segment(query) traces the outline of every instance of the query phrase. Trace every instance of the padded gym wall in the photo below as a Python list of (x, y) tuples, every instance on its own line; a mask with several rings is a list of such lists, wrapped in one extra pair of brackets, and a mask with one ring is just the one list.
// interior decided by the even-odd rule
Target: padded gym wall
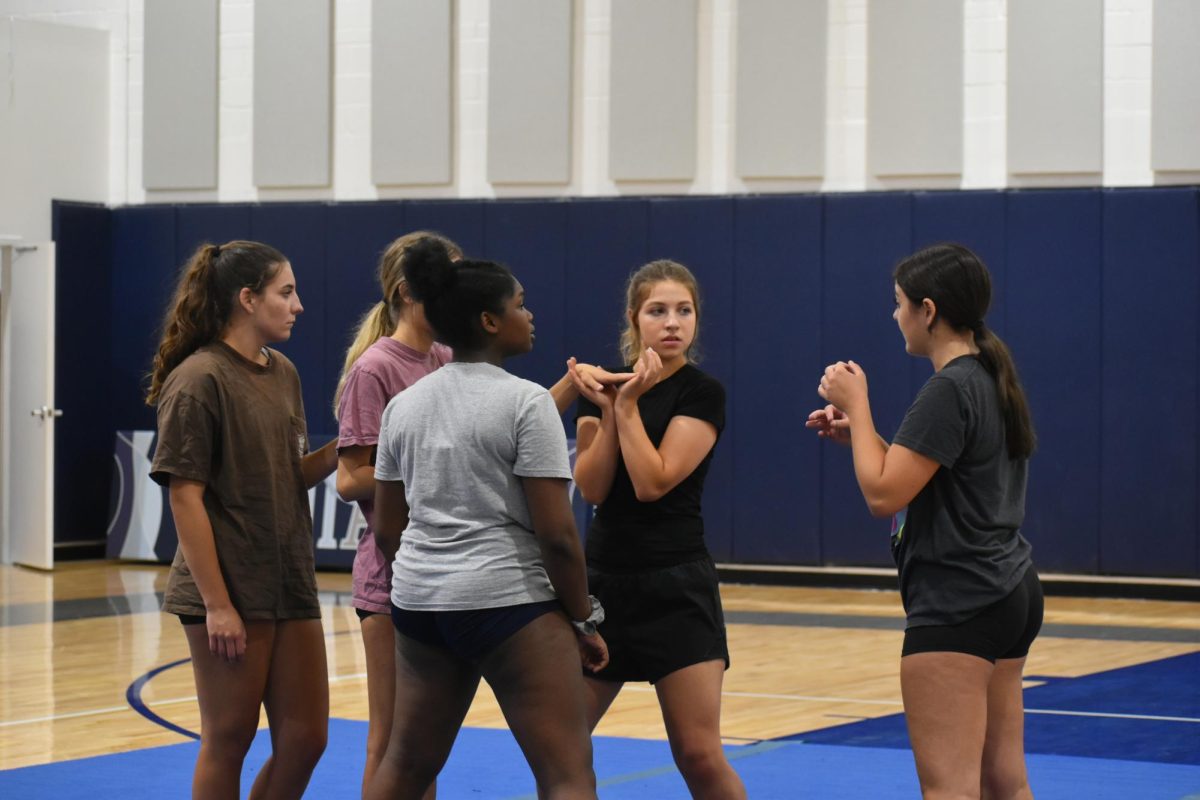
[[(993, 273), (995, 301), (987, 321), (1012, 348), (1031, 403), (1041, 443), (1031, 466), (1025, 529), (1042, 570), (1087, 573), (1200, 576), (1198, 408), (1200, 385), (1200, 189), (936, 192), (700, 198), (631, 198), (558, 201), (410, 201), (89, 209), (93, 218), (111, 214), (111, 246), (98, 222), (59, 224), (59, 246), (72, 270), (106, 268), (111, 254), (111, 362), (89, 381), (86, 397), (111, 397), (110, 421), (96, 420), (106, 451), (89, 469), (106, 485), (112, 430), (153, 426), (153, 412), (142, 405), (140, 381), (150, 363), (159, 323), (179, 266), (201, 241), (251, 236), (279, 246), (292, 260), (305, 309), (292, 340), (282, 347), (301, 370), (311, 432), (332, 433), (331, 399), (352, 325), (380, 295), (374, 276), (379, 254), (396, 235), (414, 229), (440, 230), (472, 255), (506, 261), (526, 287), (538, 334), (536, 349), (511, 363), (514, 372), (547, 385), (561, 376), (566, 355), (613, 365), (623, 317), (623, 288), (630, 271), (652, 258), (674, 257), (695, 271), (704, 292), (701, 366), (725, 383), (728, 416), (704, 499), (710, 546), (719, 561), (780, 564), (889, 565), (888, 521), (870, 518), (855, 483), (848, 451), (821, 443), (802, 427), (806, 414), (823, 403), (815, 391), (821, 368), (830, 361), (854, 358), (868, 373), (876, 425), (889, 438), (930, 371), (926, 361), (907, 357), (892, 318), (892, 266), (913, 250), (942, 240), (960, 240), (981, 254)], [(59, 291), (94, 293), (96, 287), (63, 279)], [(109, 333), (88, 330), (90, 350)]]

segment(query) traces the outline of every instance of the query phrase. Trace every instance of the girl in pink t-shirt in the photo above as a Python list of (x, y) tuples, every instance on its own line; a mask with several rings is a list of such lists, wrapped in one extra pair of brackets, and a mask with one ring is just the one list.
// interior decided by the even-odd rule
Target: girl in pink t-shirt
[[(353, 565), (353, 604), (360, 620), (366, 658), (369, 719), (366, 759), (363, 780), (364, 790), (378, 766), (389, 740), (395, 696), (394, 629), (390, 615), (391, 565), (376, 545), (373, 520), (374, 464), (382, 414), (391, 398), (452, 359), (452, 350), (436, 341), (421, 304), (415, 301), (403, 276), (406, 255), (416, 243), (429, 238), (440, 242), (455, 261), (463, 257), (462, 249), (443, 236), (420, 230), (393, 240), (381, 258), (378, 273), (383, 298), (363, 316), (346, 357), (333, 405), (339, 424), (336, 491), (345, 502), (357, 502), (368, 526), (360, 539)], [(577, 398), (577, 391), (567, 373), (549, 390), (561, 414)], [(602, 384), (621, 382), (632, 376), (611, 374), (590, 365), (576, 365), (581, 376), (599, 390)], [(435, 795), (435, 786), (431, 786), (425, 797), (431, 800)]]

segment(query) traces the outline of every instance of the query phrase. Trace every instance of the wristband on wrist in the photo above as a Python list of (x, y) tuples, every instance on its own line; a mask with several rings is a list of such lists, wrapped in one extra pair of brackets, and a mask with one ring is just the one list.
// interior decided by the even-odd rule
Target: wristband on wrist
[(597, 631), (597, 626), (605, 620), (605, 612), (599, 600), (593, 595), (588, 596), (591, 608), (589, 616), (584, 620), (571, 620), (571, 624), (579, 635), (586, 636), (593, 636)]

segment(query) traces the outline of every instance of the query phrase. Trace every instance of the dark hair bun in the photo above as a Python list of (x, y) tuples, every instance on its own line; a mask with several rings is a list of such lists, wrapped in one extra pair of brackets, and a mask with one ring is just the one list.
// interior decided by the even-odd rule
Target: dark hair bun
[(457, 281), (457, 271), (447, 249), (443, 243), (434, 237), (426, 237), (407, 248), (404, 257), (404, 275), (411, 289), (414, 299), (423, 303), (446, 292), (454, 286)]

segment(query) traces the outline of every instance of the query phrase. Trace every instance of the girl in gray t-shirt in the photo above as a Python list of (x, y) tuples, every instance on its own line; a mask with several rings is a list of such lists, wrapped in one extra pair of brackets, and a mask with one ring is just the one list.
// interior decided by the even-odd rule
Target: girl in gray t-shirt
[(376, 453), (375, 534), (380, 547), (393, 562), (392, 617), (396, 632), (396, 679), (406, 690), (397, 694), (389, 745), (364, 797), (419, 796), (434, 781), (449, 752), (481, 677), (487, 678), (543, 792), (583, 797), (596, 794), (581, 667), (596, 670), (607, 662), (607, 648), (595, 629), (603, 611), (588, 597), (584, 561), (567, 494), (570, 473), (563, 427), (548, 391), (503, 370), (504, 358), (529, 351), (533, 343), (532, 314), (525, 308), (523, 287), (504, 266), (484, 261), (452, 261), (443, 244), (429, 239), (409, 248), (404, 269), (407, 282), (439, 340), (453, 349), (454, 360), (393, 398), (384, 412)]
[(895, 517), (892, 540), (907, 621), (901, 664), (901, 684), (908, 727), (923, 793), (941, 796), (978, 796), (982, 785), (985, 796), (1031, 798), (1024, 760), (1022, 678), (1026, 655), (1042, 623), (1042, 591), (1020, 526), (1023, 520), (1027, 462), (1036, 444), (1028, 404), (1008, 348), (984, 323), (991, 293), (989, 272), (975, 254), (960, 245), (942, 243), (905, 258), (895, 269), (895, 317), (910, 354), (931, 359), (935, 372), (915, 399), (890, 446), (874, 431), (864, 371), (851, 360), (828, 366), (817, 392), (831, 404), (810, 414), (807, 424), (821, 436), (852, 446), (855, 475), (872, 514)]

